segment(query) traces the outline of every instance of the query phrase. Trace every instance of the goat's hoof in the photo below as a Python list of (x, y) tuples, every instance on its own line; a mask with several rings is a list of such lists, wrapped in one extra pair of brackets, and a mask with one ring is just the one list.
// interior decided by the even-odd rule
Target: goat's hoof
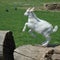
[(23, 33), (25, 30), (22, 30)]
[(46, 47), (48, 45), (46, 44), (42, 44), (42, 46)]

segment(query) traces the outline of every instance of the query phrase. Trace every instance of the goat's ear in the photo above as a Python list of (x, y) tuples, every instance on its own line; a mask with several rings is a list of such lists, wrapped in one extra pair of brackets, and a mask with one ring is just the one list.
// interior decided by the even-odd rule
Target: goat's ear
[(34, 7), (29, 11), (34, 11), (35, 7)]

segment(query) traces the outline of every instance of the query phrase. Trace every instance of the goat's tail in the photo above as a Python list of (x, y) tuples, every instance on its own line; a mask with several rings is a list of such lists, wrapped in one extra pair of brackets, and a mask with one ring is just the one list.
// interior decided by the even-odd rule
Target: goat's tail
[(56, 25), (53, 30), (53, 32), (56, 32), (58, 30), (58, 26)]

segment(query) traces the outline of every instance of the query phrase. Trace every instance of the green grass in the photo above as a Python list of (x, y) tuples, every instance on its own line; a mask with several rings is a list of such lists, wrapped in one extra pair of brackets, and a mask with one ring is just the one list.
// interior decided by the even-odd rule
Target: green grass
[[(13, 1), (7, 0), (2, 1), (4, 0), (1, 1), (1, 0), (0, 1), (1, 2), (0, 7), (0, 30), (11, 30), (13, 32), (14, 38), (16, 45), (17, 46), (23, 45), (26, 44), (30, 44), (35, 45), (33, 44), (38, 44), (42, 43), (45, 39), (41, 34), (34, 33), (37, 35), (37, 38), (33, 38), (28, 32), (28, 29), (25, 30), (27, 31), (23, 33), (22, 30), (26, 21), (27, 21), (27, 17), (25, 16), (24, 15), (25, 10), (20, 8), (16, 11), (15, 9), (14, 11), (15, 4), (14, 6), (14, 2), (19, 2), (20, 1), (20, 2), (22, 6), (24, 2), (26, 4), (28, 1), (29, 3), (27, 4), (32, 4), (30, 5), (35, 6), (33, 5), (38, 6), (38, 3), (43, 4), (41, 3), (50, 2), (57, 2), (60, 0), (56, 0), (52, 1), (54, 0), (48, 0), (50, 1), (46, 0), (42, 1), (44, 0), (35, 0), (35, 3), (33, 0), (12, 0)], [(50, 43), (55, 43), (60, 44), (60, 12), (56, 12), (46, 11), (35, 11), (36, 15), (40, 18), (46, 20), (52, 24), (53, 26), (58, 25), (59, 28), (57, 32), (52, 34), (52, 36), (51, 34), (52, 39)], [(8, 11), (10, 12), (6, 12), (6, 9), (10, 10)], [(19, 6), (19, 4), (16, 5)], [(34, 2), (34, 4), (32, 3)]]
[(16, 6), (20, 6), (18, 7), (23, 6), (31, 6), (29, 7), (33, 6), (37, 6), (36, 7), (38, 6), (39, 7), (45, 3), (55, 3), (53, 2), (59, 3), (60, 1), (60, 0), (0, 0), (0, 6), (2, 3), (2, 7), (3, 5), (7, 6), (8, 5), (13, 6), (11, 5)]

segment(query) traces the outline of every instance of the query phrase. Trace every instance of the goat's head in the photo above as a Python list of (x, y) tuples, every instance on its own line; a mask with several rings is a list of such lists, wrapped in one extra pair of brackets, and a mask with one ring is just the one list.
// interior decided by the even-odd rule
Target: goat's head
[(24, 14), (26, 16), (27, 16), (32, 12), (34, 11), (34, 6), (31, 10), (31, 8), (28, 8)]

